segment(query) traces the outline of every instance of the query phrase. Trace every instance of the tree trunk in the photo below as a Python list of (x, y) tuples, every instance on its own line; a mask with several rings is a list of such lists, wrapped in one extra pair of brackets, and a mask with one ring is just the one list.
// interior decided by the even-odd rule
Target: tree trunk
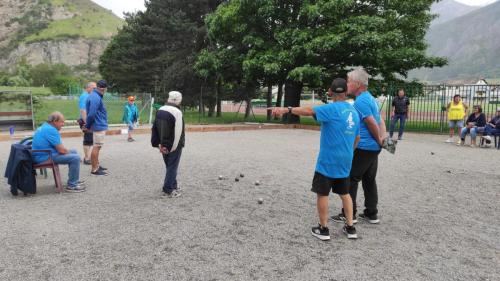
[[(278, 85), (278, 89), (277, 98), (276, 102), (275, 107), (281, 107), (282, 102), (283, 90), (283, 84), (281, 81)], [(275, 120), (279, 119), (278, 118), (276, 115)]]
[[(272, 107), (272, 83), (269, 82), (267, 87), (268, 87), (266, 99), (267, 103), (266, 105), (267, 107), (268, 108)], [(272, 117), (272, 110), (268, 109), (267, 111), (267, 121), (271, 121)]]
[(251, 104), (251, 100), (250, 95), (247, 95), (246, 103), (245, 116), (244, 118), (246, 119), (248, 118), (250, 114)]
[[(288, 79), (285, 83), (285, 95), (284, 106), (287, 107), (289, 106), (294, 107), (299, 107), (300, 105), (300, 99), (303, 86), (304, 85), (300, 82), (293, 81), (289, 80)], [(287, 114), (283, 116), (283, 121), (287, 123), (291, 123), (296, 124), (300, 123), (300, 117), (296, 115), (292, 115), (288, 116), (290, 114)]]
[(221, 117), (222, 113), (222, 101), (221, 92), (222, 82), (220, 76), (217, 81), (216, 89), (217, 105), (217, 112), (216, 117)]
[(209, 97), (208, 106), (208, 117), (213, 117), (214, 115), (216, 105), (216, 101), (212, 96), (210, 99)]

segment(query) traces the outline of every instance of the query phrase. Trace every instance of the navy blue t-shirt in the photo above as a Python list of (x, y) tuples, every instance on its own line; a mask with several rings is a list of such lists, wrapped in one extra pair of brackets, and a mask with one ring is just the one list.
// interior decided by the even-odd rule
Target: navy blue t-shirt
[(347, 102), (343, 101), (339, 101), (328, 104), (314, 107), (315, 119), (321, 123), (320, 150), (317, 161), (316, 168), (316, 172), (331, 178), (345, 178), (349, 176), (352, 164), (354, 142), (360, 131), (360, 120), (357, 112), (354, 107)]

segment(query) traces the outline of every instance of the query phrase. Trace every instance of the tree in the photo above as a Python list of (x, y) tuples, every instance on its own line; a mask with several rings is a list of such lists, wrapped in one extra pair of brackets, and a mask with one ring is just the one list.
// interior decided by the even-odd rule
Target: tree
[(49, 87), (53, 85), (57, 76), (67, 75), (73, 73), (70, 67), (64, 64), (56, 64), (52, 65), (52, 64), (43, 63), (32, 67), (30, 70), (30, 75), (32, 82), (32, 86), (40, 87), (41, 86), (47, 86)]
[[(320, 0), (301, 1), (297, 0), (233, 0), (223, 4), (207, 20), (210, 36), (219, 49), (237, 49), (242, 55), (242, 68), (243, 80), (280, 83), (285, 84), (285, 106), (299, 106), (301, 93), (304, 85), (314, 88), (319, 87), (326, 90), (332, 76), (343, 76), (351, 66), (364, 66), (372, 76), (379, 76), (385, 79), (394, 80), (407, 76), (409, 70), (421, 67), (435, 67), (445, 65), (446, 59), (426, 56), (425, 34), (433, 17), (430, 13), (431, 0), (418, 0), (414, 1), (396, 0), (392, 1)], [(298, 117), (292, 117), (292, 122), (299, 122)]]
[(164, 99), (167, 92), (174, 89), (181, 91), (184, 96), (183, 103), (195, 103), (204, 80), (196, 74), (194, 68), (195, 60), (199, 51), (206, 47), (206, 30), (204, 20), (205, 15), (214, 10), (220, 1), (214, 0), (152, 0), (146, 2), (146, 11), (126, 16), (126, 26), (114, 37), (101, 58), (99, 68), (103, 76), (122, 90), (130, 90), (151, 91), (162, 94)]
[(79, 84), (79, 82), (75, 77), (69, 76), (57, 76), (56, 78), (55, 76), (53, 83), (50, 87), (52, 93), (56, 95), (68, 95), (70, 87), (74, 86)]

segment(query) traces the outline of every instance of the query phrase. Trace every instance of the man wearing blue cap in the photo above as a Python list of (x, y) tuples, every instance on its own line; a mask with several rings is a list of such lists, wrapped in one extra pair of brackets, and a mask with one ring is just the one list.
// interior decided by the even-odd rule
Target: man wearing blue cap
[(107, 111), (103, 101), (103, 97), (107, 89), (107, 83), (104, 79), (97, 82), (97, 86), (88, 97), (86, 104), (87, 118), (85, 126), (85, 130), (93, 132), (93, 144), (94, 144), (91, 155), (91, 160), (92, 168), (91, 173), (92, 175), (103, 176), (107, 175), (106, 168), (100, 167), (99, 158), (100, 149), (103, 145), (106, 132), (108, 128)]
[(332, 103), (313, 107), (299, 107), (277, 108), (273, 110), (273, 115), (291, 114), (303, 116), (312, 116), (321, 124), (320, 145), (320, 151), (318, 157), (311, 191), (317, 194), (317, 209), (319, 217), (319, 224), (311, 229), (312, 236), (322, 240), (330, 240), (330, 233), (328, 228), (329, 196), (330, 192), (338, 194), (341, 198), (346, 215), (345, 223), (343, 230), (348, 239), (357, 239), (357, 233), (352, 221), (353, 209), (353, 203), (349, 194), (350, 180), (349, 176), (353, 157), (353, 151), (359, 140), (360, 120), (357, 112), (352, 105), (346, 101), (347, 83), (345, 79), (337, 78), (332, 83), (328, 93), (332, 99)]

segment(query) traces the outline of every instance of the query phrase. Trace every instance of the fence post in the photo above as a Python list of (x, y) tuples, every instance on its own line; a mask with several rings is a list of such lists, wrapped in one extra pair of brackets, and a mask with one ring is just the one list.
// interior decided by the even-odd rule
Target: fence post
[(153, 109), (154, 101), (154, 97), (151, 97), (150, 101), (150, 105), (149, 120), (149, 125), (153, 124), (152, 123), (152, 117)]
[(447, 106), (445, 105), (446, 93), (446, 86), (438, 86), (438, 90), (442, 93), (441, 96), (441, 100), (440, 117), (440, 132), (443, 133), (444, 121), (444, 115), (443, 106)]

